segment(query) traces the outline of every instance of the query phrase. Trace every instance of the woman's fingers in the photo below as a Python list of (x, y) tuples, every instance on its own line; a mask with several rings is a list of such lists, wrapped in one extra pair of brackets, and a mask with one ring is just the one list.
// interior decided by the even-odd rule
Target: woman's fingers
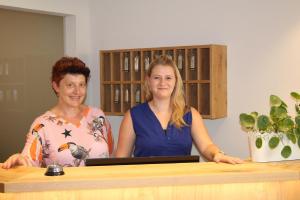
[(214, 160), (214, 161), (218, 163), (221, 162), (233, 164), (240, 164), (245, 162), (242, 159), (235, 157), (228, 156), (221, 153), (219, 153), (215, 155)]
[(7, 169), (17, 166), (21, 165), (24, 166), (31, 166), (31, 165), (28, 159), (26, 159), (23, 155), (19, 154), (15, 154), (11, 156), (2, 164), (1, 168)]
[(10, 163), (13, 157), (12, 155), (11, 157), (10, 157), (3, 163), (2, 168), (6, 169), (10, 168), (11, 163), (10, 165)]
[(9, 157), (3, 164), (2, 168), (7, 169), (11, 168), (11, 167), (14, 163), (16, 159), (16, 155), (13, 155)]

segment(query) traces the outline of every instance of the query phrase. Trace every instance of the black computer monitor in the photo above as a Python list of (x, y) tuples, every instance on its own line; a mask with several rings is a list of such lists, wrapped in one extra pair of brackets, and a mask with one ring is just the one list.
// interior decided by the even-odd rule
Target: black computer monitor
[(193, 156), (164, 156), (144, 157), (138, 157), (118, 158), (90, 158), (85, 160), (85, 165), (88, 166), (96, 166), (115, 165), (127, 165), (134, 164), (132, 165), (141, 164), (153, 164), (174, 163), (184, 163), (195, 162), (199, 162), (200, 156), (196, 155), (191, 155)]

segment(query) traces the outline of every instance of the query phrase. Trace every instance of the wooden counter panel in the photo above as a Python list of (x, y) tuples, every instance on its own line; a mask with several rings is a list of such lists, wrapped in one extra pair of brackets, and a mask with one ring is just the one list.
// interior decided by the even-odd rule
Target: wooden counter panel
[(128, 200), (142, 200), (146, 199), (165, 200), (177, 200), (181, 199), (188, 200), (201, 200), (199, 199), (208, 200), (222, 200), (226, 199), (235, 200), (253, 200), (257, 199), (262, 200), (298, 200), (300, 193), (299, 189), (300, 185), (300, 181), (282, 181), (284, 182), (275, 181), (273, 182), (247, 183), (217, 184), (185, 185), (181, 186), (134, 187), (130, 188), (99, 189), (72, 190), (68, 190), (36, 192), (6, 193), (0, 193), (0, 199), (17, 199), (28, 200), (37, 199), (41, 200), (46, 199), (70, 199), (74, 200), (85, 199), (105, 199)]

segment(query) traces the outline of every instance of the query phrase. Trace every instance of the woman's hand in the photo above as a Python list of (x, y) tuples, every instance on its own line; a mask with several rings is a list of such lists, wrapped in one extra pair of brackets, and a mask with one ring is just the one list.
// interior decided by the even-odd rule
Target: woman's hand
[(31, 162), (25, 157), (23, 155), (18, 153), (19, 154), (15, 154), (11, 156), (2, 164), (1, 165), (1, 166), (3, 169), (7, 169), (12, 168), (16, 166), (32, 166)]
[(240, 164), (245, 162), (239, 158), (235, 157), (228, 156), (221, 152), (218, 152), (214, 155), (213, 160), (214, 161), (217, 163), (221, 162), (233, 164)]

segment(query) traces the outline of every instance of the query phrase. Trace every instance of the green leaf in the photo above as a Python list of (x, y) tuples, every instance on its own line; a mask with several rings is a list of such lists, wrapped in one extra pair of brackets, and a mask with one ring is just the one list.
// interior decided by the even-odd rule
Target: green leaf
[(257, 119), (257, 126), (260, 131), (266, 131), (271, 124), (268, 116), (264, 115), (260, 115)]
[(287, 134), (288, 139), (291, 141), (292, 141), (292, 143), (296, 144), (296, 135), (292, 133), (288, 133), (290, 134)]
[(283, 119), (287, 117), (288, 116), (287, 114), (287, 110), (286, 108), (279, 106), (281, 107), (277, 107), (273, 106), (271, 108), (270, 115), (271, 119), (275, 122), (279, 122), (278, 121)]
[(279, 137), (275, 136), (273, 136), (269, 141), (269, 147), (272, 149), (276, 148), (278, 146), (279, 142)]
[(250, 115), (243, 113), (241, 115), (240, 113), (239, 119), (240, 117), (240, 122), (241, 126), (249, 130), (249, 129), (253, 129), (255, 124), (255, 119)]
[(300, 125), (300, 116), (296, 116), (295, 118), (295, 122), (299, 127)]
[(300, 94), (299, 94), (296, 92), (291, 92), (290, 95), (297, 101), (299, 101), (300, 99)]
[(258, 112), (251, 112), (250, 114), (252, 117), (256, 119), (258, 115)]
[(300, 138), (298, 136), (298, 146), (300, 149)]
[(294, 134), (296, 134), (299, 138), (300, 136), (300, 127), (298, 127), (294, 129)]
[(299, 105), (295, 104), (295, 109), (298, 115), (300, 114), (300, 110)]
[(275, 107), (279, 107), (282, 103), (281, 99), (277, 96), (275, 95), (270, 95), (270, 104), (273, 108), (273, 105)]
[(285, 118), (284, 120), (278, 122), (278, 130), (281, 132), (286, 133), (293, 129), (294, 128), (294, 124), (293, 120), (289, 118)]
[(259, 150), (262, 146), (262, 138), (259, 137), (257, 138), (255, 144), (256, 142), (256, 146)]
[(282, 157), (287, 158), (291, 155), (292, 151), (290, 146), (286, 145), (286, 147), (285, 145), (281, 152)]
[(285, 108), (287, 108), (287, 105), (283, 100), (281, 106)]

